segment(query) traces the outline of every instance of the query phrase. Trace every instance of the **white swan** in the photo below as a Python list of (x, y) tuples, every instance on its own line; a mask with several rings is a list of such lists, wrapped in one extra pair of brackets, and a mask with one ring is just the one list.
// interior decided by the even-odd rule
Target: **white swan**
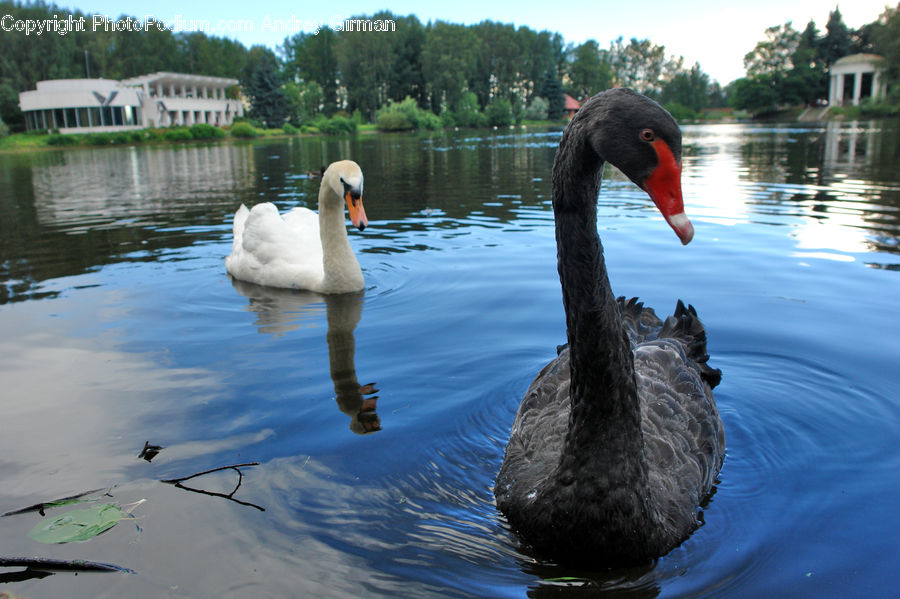
[(351, 222), (362, 231), (368, 223), (363, 206), (363, 173), (354, 161), (346, 160), (332, 163), (323, 173), (319, 193), (319, 214), (303, 207), (296, 207), (282, 216), (272, 203), (257, 204), (250, 211), (243, 204), (234, 216), (232, 253), (226, 258), (226, 268), (229, 274), (236, 279), (265, 286), (308, 290), (325, 294), (354, 292), (364, 289), (364, 279), (358, 262), (349, 243), (345, 223), (343, 206), (346, 201)]

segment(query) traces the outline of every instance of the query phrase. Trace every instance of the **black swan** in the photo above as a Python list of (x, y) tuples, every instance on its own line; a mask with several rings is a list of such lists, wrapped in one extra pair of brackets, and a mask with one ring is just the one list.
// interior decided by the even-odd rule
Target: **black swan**
[(615, 297), (610, 287), (596, 225), (596, 205), (605, 160), (611, 163), (647, 192), (684, 245), (691, 240), (694, 229), (684, 213), (681, 190), (681, 132), (671, 115), (651, 100), (628, 89), (612, 89), (595, 95), (576, 113), (562, 135), (553, 168), (552, 181), (559, 273), (566, 316), (568, 344), (534, 379), (518, 409), (494, 491), (498, 507), (514, 530), (541, 556), (572, 565), (609, 567), (646, 563), (671, 551), (698, 526), (697, 508), (712, 487), (724, 459), (724, 429), (711, 390), (721, 379), (721, 372), (707, 366), (706, 333), (694, 309), (679, 302), (674, 315), (663, 321), (639, 302)]

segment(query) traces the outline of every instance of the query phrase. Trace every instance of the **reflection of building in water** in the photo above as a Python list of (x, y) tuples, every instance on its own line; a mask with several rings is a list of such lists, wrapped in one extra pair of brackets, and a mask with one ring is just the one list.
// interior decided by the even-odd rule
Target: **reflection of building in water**
[(45, 225), (85, 223), (126, 218), (130, 220), (162, 212), (184, 212), (212, 199), (225, 196), (230, 202), (237, 193), (253, 186), (255, 178), (254, 155), (250, 146), (219, 144), (176, 147), (147, 147), (109, 148), (60, 153), (55, 161), (35, 161), (32, 167), (32, 185), (39, 222)]
[(872, 158), (877, 155), (879, 149), (882, 136), (873, 134), (871, 128), (862, 127), (857, 121), (846, 123), (830, 121), (826, 123), (824, 165), (825, 169), (843, 166), (863, 165), (871, 162)]
[(226, 78), (165, 72), (159, 72), (120, 81), (101, 79), (62, 79), (37, 82), (36, 89), (19, 93), (19, 105), (24, 114), (27, 130), (56, 129), (63, 133), (80, 133), (129, 130), (134, 129), (203, 123), (219, 126), (229, 126), (235, 117), (244, 115), (242, 101), (226, 98), (226, 89), (237, 85), (239, 80)]
[(350, 418), (350, 429), (357, 434), (365, 434), (381, 430), (380, 420), (376, 410), (378, 397), (374, 394), (378, 392), (373, 383), (362, 385), (358, 381), (355, 364), (355, 329), (361, 317), (364, 292), (322, 296), (313, 292), (264, 287), (232, 279), (233, 287), (248, 300), (250, 309), (257, 314), (256, 324), (260, 333), (282, 335), (301, 328), (304, 321), (310, 322), (325, 309), (328, 327), (326, 337), (329, 361), (329, 369), (338, 408)]
[(863, 100), (870, 98), (876, 99), (884, 97), (886, 88), (883, 68), (884, 58), (873, 54), (854, 54), (838, 59), (830, 69), (829, 102), (831, 106), (851, 105), (856, 106)]
[(878, 182), (868, 179), (870, 170), (884, 162), (884, 143), (888, 132), (870, 123), (829, 121), (825, 125), (824, 154), (820, 170), (820, 188), (811, 199), (806, 195), (799, 196), (799, 201), (809, 204), (808, 218), (802, 220), (795, 228), (794, 235), (799, 257), (852, 261), (855, 255), (871, 251), (873, 235), (883, 217), (885, 198)]

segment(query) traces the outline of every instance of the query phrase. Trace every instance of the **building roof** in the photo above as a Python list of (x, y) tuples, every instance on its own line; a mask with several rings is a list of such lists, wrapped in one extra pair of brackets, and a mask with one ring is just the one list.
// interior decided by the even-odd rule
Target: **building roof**
[(149, 85), (154, 85), (158, 84), (167, 85), (175, 84), (180, 85), (191, 85), (221, 87), (228, 87), (236, 85), (240, 82), (236, 79), (210, 76), (168, 72), (158, 72), (122, 80), (121, 83), (128, 86), (141, 86), (146, 83)]
[(874, 54), (860, 53), (845, 56), (834, 62), (833, 66), (845, 66), (857, 64), (869, 64), (878, 62), (884, 60), (882, 56)]
[(566, 111), (572, 110), (573, 111), (577, 111), (580, 107), (580, 103), (568, 94), (564, 94), (565, 106)]

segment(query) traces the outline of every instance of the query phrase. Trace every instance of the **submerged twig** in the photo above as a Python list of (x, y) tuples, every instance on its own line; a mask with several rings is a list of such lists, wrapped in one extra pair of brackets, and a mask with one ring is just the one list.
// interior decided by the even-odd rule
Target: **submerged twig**
[(43, 502), (15, 510), (10, 511), (0, 514), (1, 517), (11, 516), (35, 511), (39, 512), (41, 516), (45, 516), (45, 509), (66, 505), (70, 503), (75, 503), (81, 498), (85, 496), (104, 491), (108, 494), (110, 488), (105, 489), (101, 488), (87, 491), (77, 494), (57, 499), (51, 501)]
[(81, 560), (63, 560), (35, 557), (0, 557), (0, 567), (24, 567), (30, 569), (49, 572), (57, 571), (82, 572), (114, 572), (134, 573), (133, 570), (113, 564)]
[[(225, 498), (239, 504), (255, 508), (261, 511), (265, 511), (265, 508), (255, 504), (237, 499), (233, 497), (242, 484), (243, 476), (240, 468), (259, 465), (259, 462), (251, 462), (220, 467), (196, 473), (188, 476), (160, 481), (189, 491), (206, 495)], [(239, 477), (236, 485), (230, 493), (222, 493), (204, 490), (186, 486), (182, 484), (185, 481), (201, 476), (229, 469), (236, 471)]]

